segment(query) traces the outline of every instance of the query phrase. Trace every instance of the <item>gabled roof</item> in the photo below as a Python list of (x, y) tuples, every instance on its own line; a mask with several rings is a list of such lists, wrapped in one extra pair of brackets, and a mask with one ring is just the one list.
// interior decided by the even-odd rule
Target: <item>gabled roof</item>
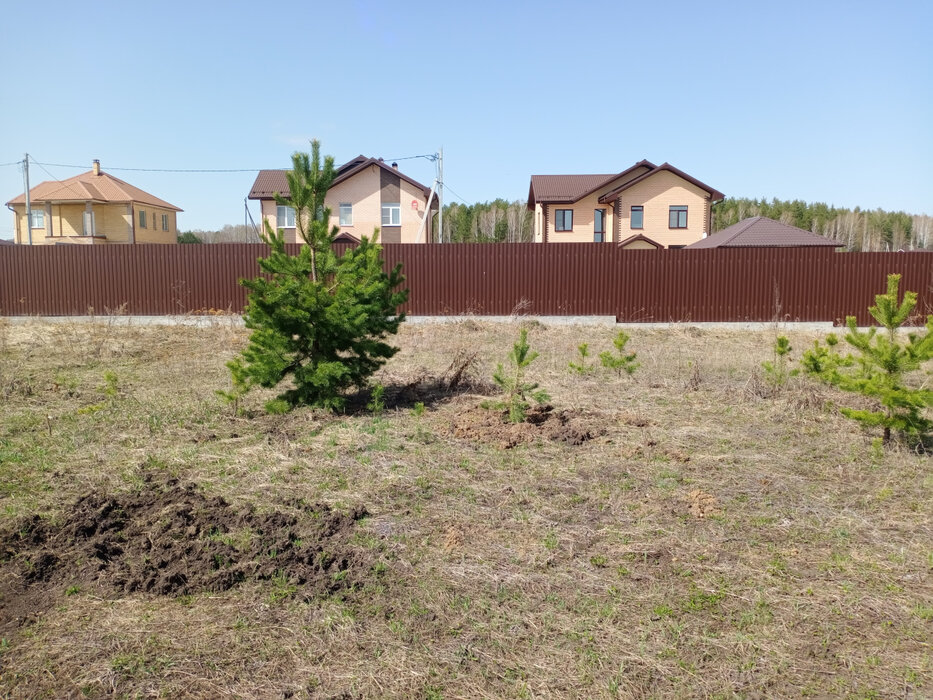
[[(370, 158), (360, 155), (335, 169), (336, 173), (332, 183), (332, 187), (351, 178), (371, 165), (376, 165), (389, 172), (399, 177), (422, 191), (425, 197), (429, 196), (430, 188), (407, 176), (381, 159)], [(253, 200), (272, 199), (275, 192), (287, 197), (289, 189), (286, 173), (290, 171), (284, 170), (260, 170), (248, 197)]]
[(621, 192), (634, 186), (650, 177), (665, 171), (672, 173), (710, 194), (711, 201), (716, 201), (724, 198), (724, 194), (699, 181), (682, 171), (666, 162), (646, 173), (603, 195), (599, 200), (601, 203), (610, 201), (618, 196)]
[(764, 217), (758, 216), (743, 220), (688, 246), (689, 249), (728, 247), (808, 247), (813, 246), (840, 247), (840, 242)]
[[(180, 212), (183, 210), (103, 171), (96, 175), (93, 170), (61, 181), (45, 181), (30, 189), (31, 204), (52, 202), (132, 203), (146, 204)], [(25, 204), (25, 193), (9, 201), (6, 205)]]
[(656, 241), (642, 234), (635, 234), (618, 243), (616, 247), (625, 248), (633, 243), (641, 241), (649, 244), (653, 246), (657, 249), (662, 249), (665, 247)]

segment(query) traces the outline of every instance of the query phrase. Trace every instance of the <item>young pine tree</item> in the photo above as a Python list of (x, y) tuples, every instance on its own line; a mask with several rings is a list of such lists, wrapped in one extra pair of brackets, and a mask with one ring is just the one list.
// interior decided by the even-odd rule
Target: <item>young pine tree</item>
[(626, 346), (631, 337), (621, 329), (613, 340), (613, 344), (616, 349), (615, 355), (610, 351), (603, 351), (599, 355), (603, 367), (615, 370), (620, 377), (623, 371), (631, 376), (640, 365), (636, 360), (637, 352), (626, 353)]
[(489, 404), (493, 407), (507, 410), (510, 422), (519, 423), (524, 421), (530, 404), (528, 398), (532, 399), (537, 403), (542, 403), (548, 401), (550, 397), (545, 391), (539, 388), (539, 384), (525, 381), (525, 372), (527, 368), (538, 356), (537, 351), (531, 351), (527, 341), (527, 329), (521, 328), (519, 341), (514, 344), (509, 356), (511, 366), (510, 371), (506, 371), (503, 364), (499, 363), (493, 375), (493, 381), (504, 391), (504, 397), (502, 401)]
[(877, 404), (876, 410), (841, 408), (843, 414), (867, 426), (883, 427), (883, 443), (890, 443), (893, 430), (915, 440), (923, 438), (933, 427), (933, 422), (923, 415), (923, 410), (933, 404), (933, 390), (908, 385), (908, 374), (933, 357), (933, 315), (927, 317), (925, 334), (909, 333), (905, 342), (898, 337), (897, 330), (908, 319), (917, 303), (917, 293), (907, 291), (902, 301), (898, 301), (900, 274), (890, 274), (887, 279), (887, 293), (876, 295), (876, 304), (869, 309), (872, 316), (887, 332), (879, 332), (877, 327), (870, 327), (867, 332), (858, 331), (854, 317), (846, 317), (847, 330), (844, 340), (859, 353), (842, 356), (837, 349), (839, 341), (833, 333), (828, 336), (824, 346), (818, 341), (804, 355), (801, 361), (805, 372), (845, 391), (856, 392), (873, 399)]
[(296, 230), (303, 244), (295, 256), (286, 250), (283, 230), (274, 231), (266, 222), (263, 240), (270, 248), (269, 256), (257, 260), (265, 276), (240, 281), (249, 291), (244, 317), (246, 327), (252, 330), (247, 348), (229, 364), (235, 391), (224, 395), (235, 400), (255, 385), (273, 389), (288, 378), (292, 384), (267, 405), (267, 410), (280, 412), (301, 404), (340, 410), (345, 404), (345, 389), (363, 386), (368, 378), (398, 350), (383, 341), (388, 334), (395, 334), (404, 317), (396, 308), (407, 299), (408, 291), (394, 291), (404, 280), (398, 265), (389, 275), (382, 270), (381, 248), (364, 236), (359, 245), (338, 257), (331, 247), (339, 227), (328, 228), (330, 214), (323, 201), (334, 176), (333, 158), (328, 156), (321, 167), (318, 141), (312, 141), (312, 153), (295, 153), (292, 171), (288, 173), (289, 194), (274, 197), (279, 204), (296, 208)]

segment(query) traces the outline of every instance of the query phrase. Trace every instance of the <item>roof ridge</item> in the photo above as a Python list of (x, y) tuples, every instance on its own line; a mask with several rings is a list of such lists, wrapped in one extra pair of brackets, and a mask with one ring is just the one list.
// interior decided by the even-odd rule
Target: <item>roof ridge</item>
[(722, 245), (724, 245), (730, 242), (750, 228), (751, 226), (762, 218), (760, 215), (755, 217), (751, 217), (735, 224), (736, 230), (733, 234), (724, 239)]

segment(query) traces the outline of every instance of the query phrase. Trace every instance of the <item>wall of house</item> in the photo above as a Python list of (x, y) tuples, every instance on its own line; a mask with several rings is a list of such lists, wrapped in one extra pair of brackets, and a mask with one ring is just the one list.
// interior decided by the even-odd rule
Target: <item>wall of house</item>
[[(414, 243), (425, 212), (426, 198), (422, 191), (404, 180), (387, 172), (375, 164), (363, 171), (334, 186), (327, 193), (324, 204), (331, 210), (330, 225), (339, 227), (341, 231), (358, 238), (365, 236), (373, 238), (375, 228), (381, 230), (376, 242), (381, 242), (382, 217), (383, 179), (391, 180), (389, 189), (400, 204), (400, 227), (392, 227), (400, 233), (400, 243)], [(274, 200), (260, 200), (261, 217), (275, 230), (277, 206)], [(339, 226), (339, 206), (341, 202), (352, 204), (352, 226)], [(296, 228), (285, 228), (285, 242), (292, 243), (298, 242)], [(421, 241), (430, 241), (430, 220)], [(411, 207), (412, 200), (417, 200), (417, 210)]]
[[(426, 206), (427, 202), (423, 191), (405, 180), (401, 180), (401, 243), (415, 243), (423, 220), (426, 215)], [(428, 220), (425, 224), (425, 228), (420, 242), (430, 242), (432, 237), (430, 214)]]
[[(571, 204), (549, 204), (548, 221), (548, 242), (593, 242), (594, 238), (593, 233), (594, 210), (600, 208), (606, 209), (606, 218), (604, 242), (610, 242), (622, 240), (616, 237), (616, 221), (614, 203), (599, 204), (598, 199), (603, 195), (644, 174), (650, 169), (646, 166), (642, 166), (623, 176), (612, 180), (587, 197)], [(555, 211), (558, 209), (574, 209), (573, 232), (554, 232)], [(544, 218), (541, 204), (536, 202), (534, 222), (534, 242), (543, 242), (543, 234)], [(578, 216), (583, 217), (578, 231)], [(584, 228), (587, 223), (589, 228)]]
[[(621, 240), (636, 234), (641, 234), (667, 247), (674, 245), (688, 245), (702, 239), (708, 230), (709, 206), (708, 193), (668, 171), (661, 171), (621, 193)], [(673, 205), (687, 205), (687, 229), (669, 229), (669, 207)], [(632, 229), (630, 213), (632, 205), (644, 207), (644, 229)]]
[[(606, 209), (605, 226), (605, 232), (603, 236), (603, 242), (609, 242), (613, 241), (614, 215), (614, 208), (609, 204), (602, 204), (597, 201), (601, 192), (597, 192), (571, 204), (548, 204), (548, 242), (594, 242), (594, 231), (595, 209)], [(572, 231), (556, 231), (556, 225), (557, 209), (569, 209), (573, 211), (573, 224)], [(539, 227), (543, 228), (543, 217), (539, 220), (537, 204), (535, 220), (536, 229), (535, 236), (535, 241), (540, 242)]]
[(347, 180), (340, 183), (329, 190), (324, 201), (331, 211), (330, 226), (339, 226), (339, 203), (352, 203), (353, 226), (340, 226), (341, 232), (345, 232), (357, 238), (364, 236), (373, 239), (374, 230), (381, 227), (381, 211), (379, 166), (371, 165), (364, 171)]
[[(32, 209), (41, 208), (51, 225), (40, 229), (32, 229), (32, 241), (34, 245), (42, 245), (60, 243), (64, 239), (71, 239), (67, 242), (81, 242), (73, 238), (84, 238), (84, 215), (86, 208), (84, 203), (51, 205), (51, 217), (45, 204), (41, 203)], [(129, 221), (126, 204), (118, 204), (108, 205), (98, 204), (93, 206), (96, 235), (106, 236), (106, 242), (128, 243), (128, 229)], [(16, 212), (17, 242), (27, 244), (25, 205), (13, 205)], [(51, 236), (47, 235), (50, 230)], [(96, 240), (101, 243), (105, 241)]]
[[(133, 203), (133, 220), (135, 224), (135, 243), (177, 244), (177, 223), (175, 211), (146, 204)], [(108, 242), (128, 242), (129, 229), (125, 225), (123, 233), (119, 238), (115, 235), (112, 239), (108, 233)], [(140, 210), (146, 212), (146, 228), (141, 227), (139, 214)], [(168, 231), (163, 230), (162, 221), (162, 214), (168, 215)]]

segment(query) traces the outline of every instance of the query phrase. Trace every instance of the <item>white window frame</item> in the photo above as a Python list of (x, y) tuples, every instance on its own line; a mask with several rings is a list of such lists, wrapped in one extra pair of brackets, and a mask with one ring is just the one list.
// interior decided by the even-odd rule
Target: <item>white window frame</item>
[[(283, 205), (277, 205), (276, 210), (276, 227), (284, 229), (287, 228), (296, 228), (295, 217), (295, 208)], [(289, 219), (292, 220), (290, 224), (288, 223)]]
[(29, 217), (29, 225), (31, 229), (45, 229), (45, 210), (41, 208), (30, 208)]
[(338, 207), (339, 217), (339, 225), (348, 227), (353, 226), (352, 203), (340, 203)]
[(400, 226), (401, 222), (400, 219), (401, 207), (400, 203), (384, 203), (381, 210), (382, 216), (381, 215), (382, 226)]
[(162, 214), (162, 230), (167, 232), (168, 230), (169, 232), (169, 215), (167, 214)]

